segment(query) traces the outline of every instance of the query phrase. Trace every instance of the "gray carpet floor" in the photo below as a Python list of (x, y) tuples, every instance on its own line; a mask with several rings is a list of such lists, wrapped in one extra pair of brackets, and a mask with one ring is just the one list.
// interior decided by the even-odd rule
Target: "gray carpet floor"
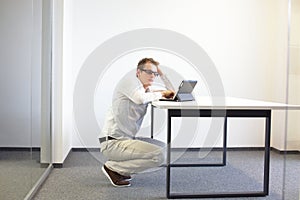
[(40, 152), (20, 151), (10, 151), (0, 151), (0, 200), (18, 200), (23, 199), (37, 181), (42, 174), (45, 170), (45, 167), (41, 167), (39, 161)]
[[(60, 199), (67, 200), (94, 200), (99, 199), (103, 200), (134, 199), (142, 200), (147, 199), (166, 199), (166, 184), (165, 177), (166, 168), (162, 168), (140, 174), (134, 176), (131, 182), (131, 187), (121, 188), (117, 188), (113, 187), (101, 171), (101, 167), (104, 159), (99, 152), (71, 152), (66, 160), (63, 168), (54, 168), (47, 179), (33, 199), (36, 200)], [(194, 192), (198, 193), (217, 192), (239, 192), (244, 190), (251, 191), (262, 191), (263, 157), (263, 152), (259, 151), (228, 151), (227, 158), (227, 165), (223, 167), (208, 167), (172, 168), (171, 173), (171, 192)], [(276, 152), (271, 152), (270, 173), (270, 192), (268, 196), (264, 197), (232, 198), (225, 198), (234, 200), (238, 199), (281, 200), (279, 199), (295, 200), (299, 200), (300, 174), (300, 154), (283, 155)], [(183, 154), (175, 152), (173, 158), (178, 163), (185, 163), (193, 161), (197, 158), (197, 163), (206, 162), (219, 162), (221, 153), (213, 152), (209, 154), (190, 151)]]

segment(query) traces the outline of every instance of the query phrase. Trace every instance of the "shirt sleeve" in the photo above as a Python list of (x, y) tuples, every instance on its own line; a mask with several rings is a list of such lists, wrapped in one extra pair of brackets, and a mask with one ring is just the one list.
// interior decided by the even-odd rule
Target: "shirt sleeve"
[(143, 87), (141, 90), (136, 90), (131, 97), (131, 99), (134, 103), (139, 104), (145, 104), (153, 101), (162, 98), (162, 96), (161, 92), (148, 92), (146, 93)]
[(127, 82), (126, 83), (122, 85), (121, 93), (124, 95), (136, 104), (145, 104), (153, 101), (162, 98), (162, 96), (161, 92), (146, 92), (143, 86), (140, 82), (139, 80), (135, 80)]

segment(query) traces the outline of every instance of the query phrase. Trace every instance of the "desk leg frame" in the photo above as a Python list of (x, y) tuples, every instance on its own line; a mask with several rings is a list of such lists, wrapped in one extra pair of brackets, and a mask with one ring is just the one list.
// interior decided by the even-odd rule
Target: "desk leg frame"
[(226, 158), (227, 152), (227, 117), (224, 118), (224, 122), (223, 137), (223, 163), (222, 163), (224, 167), (226, 165), (226, 161), (227, 157)]
[[(264, 196), (268, 195), (269, 191), (269, 179), (270, 157), (270, 144), (271, 122), (271, 110), (229, 110), (231, 111), (226, 110), (226, 114), (224, 122), (224, 129), (223, 152), (223, 164), (226, 165), (227, 133), (227, 117), (265, 117), (265, 141), (264, 164), (263, 191), (251, 192), (236, 192), (220, 193), (198, 194), (188, 194), (174, 193), (172, 194), (170, 190), (171, 186), (171, 167), (176, 166), (171, 164), (171, 123), (172, 117), (184, 117), (177, 114), (173, 114), (172, 110), (168, 110), (167, 123), (167, 154), (166, 177), (166, 194), (167, 198), (211, 198), (234, 197), (257, 197)], [(195, 116), (201, 117), (201, 114), (197, 115), (192, 114), (190, 115), (188, 114), (184, 116), (192, 116), (197, 117)], [(190, 165), (176, 165), (178, 167), (187, 167)], [(153, 118), (153, 107), (152, 109), (152, 116)], [(215, 117), (220, 117), (219, 115)]]

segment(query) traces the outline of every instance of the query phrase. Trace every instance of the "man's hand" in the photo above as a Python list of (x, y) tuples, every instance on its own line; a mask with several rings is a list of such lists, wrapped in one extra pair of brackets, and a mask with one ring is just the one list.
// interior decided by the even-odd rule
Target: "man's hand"
[(160, 77), (161, 75), (162, 77), (163, 73), (160, 68), (161, 67), (157, 66), (157, 71)]
[(175, 91), (169, 90), (165, 90), (161, 92), (163, 97), (168, 98), (173, 98), (175, 93), (173, 92)]

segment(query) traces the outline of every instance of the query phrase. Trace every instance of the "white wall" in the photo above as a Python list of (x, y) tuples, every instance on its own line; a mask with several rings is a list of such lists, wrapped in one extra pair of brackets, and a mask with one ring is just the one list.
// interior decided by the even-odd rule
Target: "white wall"
[[(143, 0), (117, 1), (101, 0), (103, 1), (93, 0), (84, 1), (76, 0), (65, 0), (64, 15), (65, 19), (64, 34), (64, 69), (63, 80), (69, 83), (63, 86), (64, 94), (63, 99), (63, 123), (69, 135), (73, 129), (72, 138), (72, 147), (98, 147), (97, 134), (89, 134), (88, 127), (86, 132), (78, 134), (70, 116), (70, 106), (72, 102), (72, 92), (78, 75), (83, 64), (91, 53), (101, 44), (114, 36), (131, 30), (145, 28), (158, 28), (172, 30), (184, 35), (197, 43), (203, 48), (214, 63), (222, 79), (226, 95), (264, 100), (270, 100), (284, 102), (285, 98), (285, 85), (287, 34), (287, 2), (279, 0), (193, 0), (188, 2), (180, 0), (157, 0), (149, 1)], [(264, 129), (264, 123), (260, 120), (247, 124), (242, 120), (233, 119), (229, 121), (230, 131), (228, 146), (262, 146), (264, 142), (261, 134)], [(142, 56), (154, 55), (159, 56), (157, 52), (147, 54), (142, 52), (138, 52), (122, 57), (122, 61), (118, 60), (110, 67), (116, 70), (107, 75), (111, 78), (111, 86), (103, 89), (106, 93), (105, 98), (109, 100), (115, 83), (118, 78), (111, 75), (118, 72), (116, 63), (122, 63), (122, 67), (132, 70)], [(96, 110), (99, 124), (103, 123), (106, 107)], [(171, 66), (167, 55), (159, 58), (163, 65)], [(281, 129), (277, 134), (282, 135)]]
[(64, 1), (60, 0), (53, 0), (53, 15), (52, 38), (52, 46), (53, 54), (52, 61), (53, 71), (52, 84), (53, 88), (52, 99), (53, 112), (52, 116), (53, 120), (53, 130), (52, 134), (53, 146), (53, 163), (62, 163), (65, 159), (69, 152), (71, 148), (72, 136), (72, 132), (68, 130), (69, 125), (72, 114), (72, 111), (68, 110), (68, 107), (73, 104), (64, 97), (71, 94), (66, 90), (68, 87), (68, 76), (72, 76), (68, 66), (63, 67), (64, 59), (64, 18)]
[(41, 3), (36, 0), (2, 0), (0, 3), (0, 20), (1, 34), (0, 41), (1, 45), (0, 50), (0, 64), (1, 68), (0, 79), (0, 90), (1, 94), (0, 109), (0, 147), (28, 147), (40, 145), (40, 108), (41, 104), (40, 93), (40, 68), (41, 60), (40, 56), (41, 52)]
[[(288, 102), (291, 104), (300, 104), (300, 30), (299, 26), (300, 20), (300, 0), (291, 0), (291, 9), (290, 40), (289, 48), (290, 52), (289, 63), (290, 63), (289, 68), (289, 83)], [(293, 150), (300, 150), (300, 124), (298, 123), (300, 116), (300, 111), (289, 111), (288, 116), (288, 125), (287, 140), (287, 144), (286, 148)]]

